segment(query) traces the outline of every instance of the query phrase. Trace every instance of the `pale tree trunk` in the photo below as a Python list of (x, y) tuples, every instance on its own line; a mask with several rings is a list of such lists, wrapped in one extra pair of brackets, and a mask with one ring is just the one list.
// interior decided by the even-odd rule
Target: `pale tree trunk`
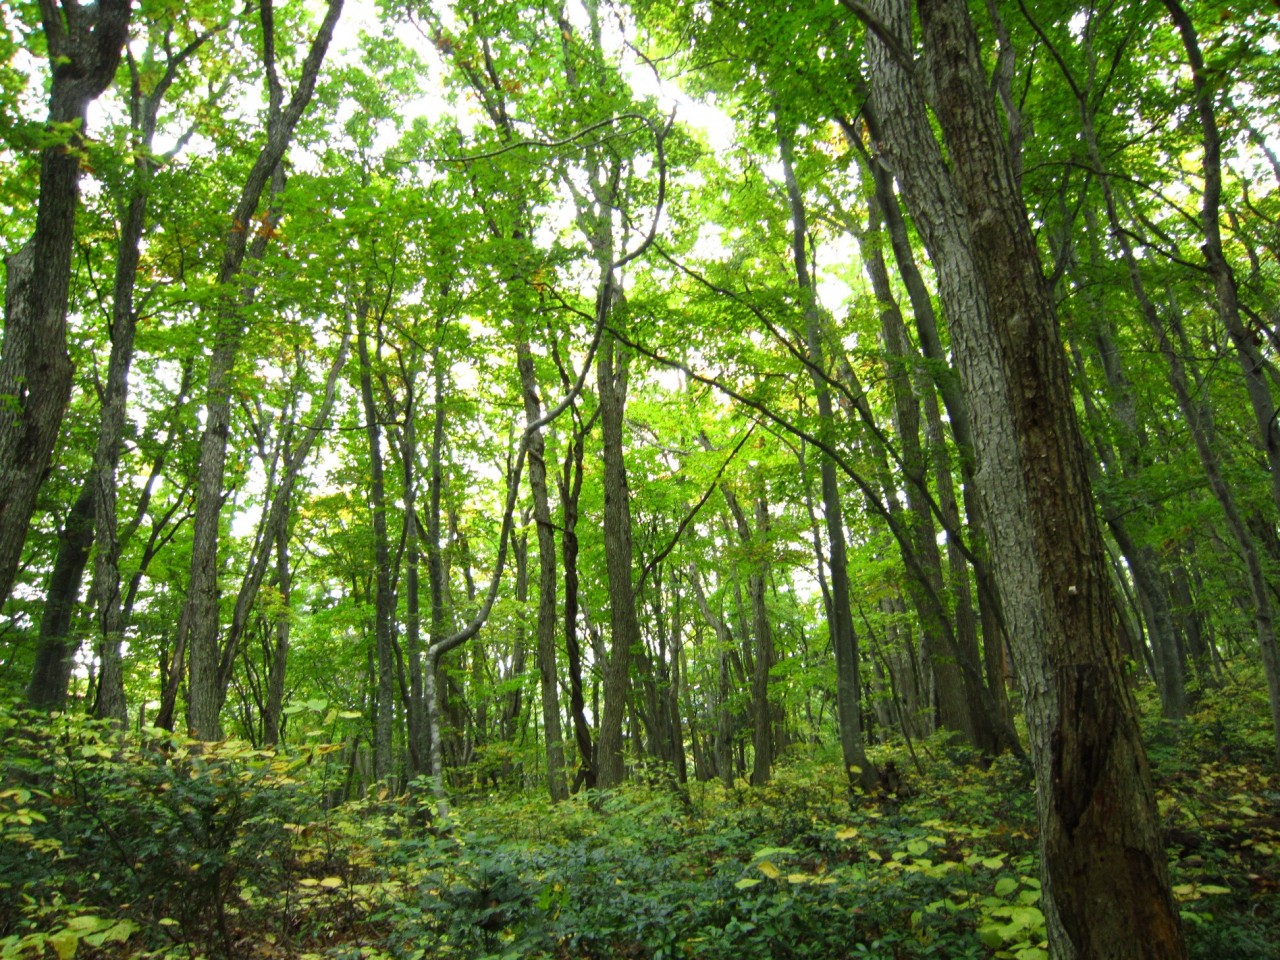
[[(828, 627), (835, 657), (837, 676), (837, 703), (843, 764), (850, 783), (870, 791), (878, 782), (878, 773), (866, 754), (861, 725), (860, 672), (857, 636), (854, 629), (850, 599), (843, 512), (835, 465), (828, 456), (819, 454), (823, 510), (826, 526), (832, 599)], [(809, 272), (806, 249), (807, 231), (803, 201), (793, 173), (791, 135), (785, 132), (779, 120), (778, 135), (792, 222), (792, 249), (797, 282), (803, 304), (808, 354), (820, 423), (827, 425), (833, 424), (833, 407), (825, 372), (820, 311)]]
[[(209, 740), (221, 736), (219, 677), (217, 549), (227, 447), (229, 442), (232, 372), (244, 330), (243, 305), (253, 297), (253, 282), (241, 287), (239, 280), (246, 258), (259, 259), (274, 228), (277, 211), (268, 211), (257, 227), (254, 218), (267, 185), (282, 186), (280, 164), (300, 118), (310, 102), (323, 60), (342, 9), (343, 0), (329, 0), (326, 14), (303, 63), (299, 82), (289, 103), (283, 106), (283, 93), (276, 70), (274, 24), (271, 0), (264, 0), (260, 7), (263, 31), (263, 61), (268, 81), (269, 116), (265, 140), (243, 185), (228, 227), (217, 284), (228, 291), (213, 310), (214, 342), (206, 390), (206, 424), (201, 443), (188, 598), (181, 620), (179, 644), (189, 656), (188, 725), (194, 736)], [(249, 236), (254, 236), (254, 251), (249, 250)]]
[(41, 150), (39, 195), (34, 233), (21, 249), (7, 258), (3, 340), (0, 344), (0, 504), (0, 603), (10, 596), (31, 518), (71, 394), (73, 369), (67, 348), (67, 317), (76, 213), (88, 106), (112, 83), (127, 35), (132, 5), (130, 0), (103, 0), (90, 4), (46, 0), (40, 4), (44, 35), (52, 67), (47, 124), (55, 142)]
[[(924, 59), (905, 62), (913, 46), (909, 0), (877, 0), (877, 29), (867, 31), (872, 95), (888, 159), (937, 268), (958, 367), (971, 404), (979, 478), (1004, 611), (1018, 665), (1036, 782), (1043, 869), (1043, 906), (1052, 952), (1060, 959), (1185, 957), (1177, 910), (1171, 893), (1151, 780), (1122, 659), (1124, 637), (1087, 477), (1083, 447), (1052, 302), (987, 82), (968, 9), (962, 0), (919, 0)], [(921, 84), (927, 84), (947, 149), (947, 161), (929, 123)], [(877, 35), (888, 29), (891, 47)]]

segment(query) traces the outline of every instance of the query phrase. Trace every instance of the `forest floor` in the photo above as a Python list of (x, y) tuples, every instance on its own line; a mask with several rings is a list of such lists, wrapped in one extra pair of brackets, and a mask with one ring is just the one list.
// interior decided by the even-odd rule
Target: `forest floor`
[[(5, 778), (0, 783), (0, 958), (292, 958), (350, 960), (690, 958), (1045, 958), (1030, 770), (1008, 757), (982, 768), (935, 741), (878, 750), (876, 759), (903, 772), (896, 794), (849, 797), (837, 765), (816, 756), (792, 756), (764, 789), (702, 782), (678, 789), (653, 770), (618, 791), (554, 805), (528, 793), (459, 794), (445, 826), (425, 802), (386, 796), (324, 809), (317, 801), (333, 772), (325, 746), (275, 755), (233, 741), (201, 751), (175, 740), (122, 743), (83, 721), (67, 720), (56, 730), (15, 713), (1, 713)], [(1280, 779), (1272, 770), (1265, 696), (1248, 684), (1205, 699), (1194, 718), (1176, 726), (1149, 719), (1146, 730), (1175, 886), (1193, 959), (1280, 958)]]

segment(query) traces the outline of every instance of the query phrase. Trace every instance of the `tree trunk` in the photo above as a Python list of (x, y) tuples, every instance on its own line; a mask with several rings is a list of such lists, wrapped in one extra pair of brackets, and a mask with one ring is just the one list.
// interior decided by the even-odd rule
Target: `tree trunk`
[[(319, 71), (342, 9), (343, 0), (330, 0), (324, 19), (303, 62), (299, 83), (286, 107), (275, 66), (273, 9), (269, 0), (260, 6), (263, 31), (263, 59), (270, 89), (266, 141), (259, 152), (241, 190), (227, 233), (217, 283), (225, 291), (214, 311), (214, 343), (206, 391), (206, 423), (201, 443), (188, 598), (180, 624), (179, 646), (185, 648), (189, 657), (188, 724), (194, 736), (213, 740), (221, 735), (219, 676), (217, 546), (230, 422), (231, 375), (245, 325), (240, 308), (253, 296), (253, 280), (242, 286), (241, 271), (246, 259), (261, 259), (279, 211), (265, 212), (260, 229), (252, 229), (260, 200), (270, 181), (273, 194), (282, 184), (280, 164), (294, 131), (313, 95)], [(251, 233), (254, 239), (252, 252), (248, 244)]]
[[(556, 651), (556, 620), (557, 578), (555, 537), (549, 502), (544, 439), (540, 428), (534, 431), (529, 440), (529, 474), (538, 547), (538, 570), (537, 649), (549, 790), (552, 802), (568, 799), (564, 770), (563, 734), (561, 729)], [(541, 418), (542, 412), (533, 357), (527, 339), (517, 343), (517, 358), (527, 430)]]
[[(1036, 777), (1043, 869), (1043, 908), (1052, 949), (1059, 958), (1184, 957), (1185, 951), (1161, 841), (1151, 779), (1121, 656), (1125, 641), (1094, 510), (1055, 313), (988, 85), (972, 24), (964, 0), (919, 0), (925, 58), (909, 66), (897, 57), (914, 47), (908, 0), (877, 0), (876, 15), (897, 40), (895, 52), (870, 30), (871, 92), (889, 160), (937, 268), (957, 362), (970, 401), (980, 483), (1003, 606), (1018, 666)], [(919, 83), (926, 83), (945, 140), (947, 161), (931, 128)]]
[[(28, 704), (34, 709), (44, 711), (62, 710), (65, 704), (74, 647), (68, 640), (72, 620), (93, 541), (95, 497), (92, 479), (86, 479), (58, 535), (58, 548), (47, 589), (33, 672), (27, 691)], [(101, 703), (103, 684), (100, 678), (98, 688)]]
[(39, 196), (34, 234), (21, 249), (7, 258), (3, 340), (0, 346), (0, 516), (0, 604), (10, 595), (39, 489), (45, 477), (70, 395), (74, 370), (67, 349), (67, 316), (76, 213), (88, 107), (112, 82), (127, 35), (132, 5), (130, 0), (100, 0), (92, 5), (41, 3), (44, 34), (53, 71), (46, 128), (54, 142), (41, 150)]
[[(869, 791), (875, 787), (879, 775), (866, 754), (861, 727), (860, 672), (857, 636), (854, 629), (850, 600), (843, 512), (835, 465), (828, 456), (819, 454), (823, 510), (827, 534), (832, 600), (828, 626), (837, 669), (837, 703), (843, 763), (850, 783)], [(807, 229), (803, 200), (793, 172), (791, 135), (778, 122), (778, 136), (792, 220), (792, 249), (797, 282), (803, 304), (808, 354), (820, 423), (827, 426), (833, 423), (833, 407), (826, 379), (820, 312), (809, 273), (806, 249)]]
[(577, 751), (579, 755), (580, 773), (576, 776), (588, 790), (596, 788), (596, 770), (591, 730), (586, 718), (583, 685), (581, 647), (578, 639), (579, 581), (577, 560), (579, 547), (576, 526), (578, 518), (578, 503), (583, 481), (583, 463), (586, 429), (575, 430), (559, 484), (563, 518), (562, 529), (562, 548), (564, 571), (564, 626), (566, 653), (569, 676), (570, 707)]
[(266, 696), (263, 711), (264, 746), (271, 747), (279, 745), (281, 738), (281, 722), (287, 665), (292, 623), (290, 606), (291, 576), (287, 534), (276, 539), (276, 584), (280, 595), (281, 609), (275, 625), (275, 641), (268, 669)]
[(357, 347), (360, 366), (359, 377), (369, 457), (369, 500), (372, 517), (374, 540), (375, 606), (375, 648), (377, 676), (374, 731), (374, 780), (387, 783), (392, 771), (392, 748), (395, 693), (394, 684), (395, 653), (393, 648), (394, 606), (391, 583), (392, 575), (386, 515), (386, 498), (380, 423), (372, 389), (372, 365), (365, 326), (367, 312), (360, 308), (358, 312)]
[[(633, 552), (629, 495), (624, 459), (623, 420), (627, 389), (629, 358), (609, 331), (603, 335), (597, 359), (597, 386), (601, 411), (604, 500), (603, 526), (606, 568), (609, 590), (611, 648), (604, 669), (604, 704), (600, 723), (597, 786), (604, 789), (619, 786), (624, 776), (622, 722), (628, 693), (631, 652), (641, 641), (631, 576)], [(613, 277), (605, 277), (600, 297), (613, 298)]]

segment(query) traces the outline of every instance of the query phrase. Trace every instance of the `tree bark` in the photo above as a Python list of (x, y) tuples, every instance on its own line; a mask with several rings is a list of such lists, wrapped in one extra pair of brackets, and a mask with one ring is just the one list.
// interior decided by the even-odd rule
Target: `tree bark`
[(365, 327), (366, 311), (359, 309), (357, 336), (360, 387), (369, 457), (369, 498), (374, 534), (375, 614), (375, 654), (377, 675), (374, 720), (374, 780), (380, 783), (388, 781), (392, 770), (392, 743), (395, 694), (394, 683), (395, 654), (393, 649), (394, 601), (391, 584), (392, 574), (386, 515), (386, 500), (381, 433), (372, 387), (372, 364)]
[[(631, 653), (641, 642), (631, 571), (633, 555), (630, 504), (623, 447), (623, 420), (627, 389), (629, 356), (609, 331), (605, 331), (597, 359), (597, 384), (602, 432), (604, 503), (603, 525), (606, 569), (608, 581), (611, 642), (608, 658), (604, 666), (604, 704), (599, 727), (599, 762), (596, 785), (603, 789), (619, 786), (624, 776), (622, 724), (628, 694)], [(606, 277), (600, 293), (600, 297), (613, 298), (613, 277)]]
[[(867, 37), (873, 104), (881, 123), (884, 149), (936, 265), (958, 367), (971, 404), (978, 469), (1001, 596), (1020, 676), (1036, 780), (1043, 867), (1043, 907), (1052, 950), (1059, 958), (1185, 957), (1177, 910), (1171, 894), (1150, 775), (1121, 656), (1125, 640), (1094, 509), (1055, 312), (990, 93), (968, 9), (962, 0), (919, 0), (924, 59), (904, 63), (901, 52), (913, 49), (909, 0), (877, 0), (874, 13), (899, 41), (892, 50), (871, 30)], [(948, 151), (946, 160), (930, 126), (921, 85), (927, 88)]]
[(39, 196), (34, 233), (24, 246), (6, 259), (7, 277), (4, 304), (4, 332), (0, 351), (0, 603), (11, 593), (38, 492), (45, 476), (71, 393), (73, 370), (67, 347), (67, 316), (75, 224), (88, 105), (112, 82), (127, 37), (132, 5), (130, 0), (107, 0), (86, 4), (46, 0), (40, 6), (52, 75), (46, 130), (54, 141), (41, 151)]
[[(27, 702), (33, 709), (45, 711), (61, 710), (65, 704), (74, 647), (68, 639), (84, 573), (93, 541), (95, 499), (92, 479), (86, 479), (58, 535), (58, 548), (46, 593), (33, 672), (27, 690)], [(98, 699), (102, 700), (103, 680), (99, 676)]]

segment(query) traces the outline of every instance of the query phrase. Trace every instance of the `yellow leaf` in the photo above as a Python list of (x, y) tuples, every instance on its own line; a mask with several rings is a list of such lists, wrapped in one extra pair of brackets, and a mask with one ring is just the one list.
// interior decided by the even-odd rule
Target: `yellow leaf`
[(780, 875), (780, 871), (771, 861), (765, 860), (756, 865), (760, 872), (770, 879), (777, 879)]
[(319, 886), (330, 889), (334, 889), (342, 886), (343, 882), (340, 877), (333, 876), (324, 878), (319, 881)]
[(837, 831), (835, 835), (835, 840), (848, 840), (858, 836), (858, 831), (856, 827), (846, 826)]
[(811, 879), (809, 875), (798, 873), (792, 873), (787, 876), (787, 881), (792, 884), (804, 884), (809, 883)]
[(78, 944), (78, 938), (73, 932), (63, 931), (48, 938), (48, 943), (53, 946), (60, 960), (70, 960), (75, 955)]

